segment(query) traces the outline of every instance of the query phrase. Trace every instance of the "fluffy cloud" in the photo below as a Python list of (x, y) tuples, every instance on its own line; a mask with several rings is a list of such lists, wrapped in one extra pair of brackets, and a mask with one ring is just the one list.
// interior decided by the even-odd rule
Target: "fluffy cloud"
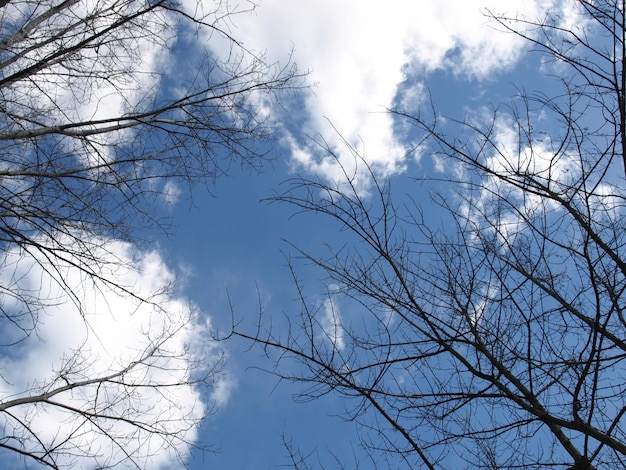
[[(208, 397), (202, 395), (201, 379), (219, 360), (219, 352), (207, 339), (208, 322), (199, 323), (197, 310), (186, 300), (170, 294), (174, 276), (157, 252), (137, 250), (127, 243), (103, 240), (93, 254), (106, 261), (97, 272), (103, 278), (95, 280), (77, 268), (71, 256), (66, 264), (56, 259), (54, 267), (44, 256), (26, 254), (15, 249), (5, 252), (0, 282), (5, 289), (0, 297), (3, 310), (2, 327), (0, 402), (3, 444), (16, 445), (36, 455), (40, 449), (34, 436), (57, 453), (56, 464), (91, 467), (101, 465), (134, 468), (136, 463), (154, 468), (176, 468), (189, 450), (187, 445), (196, 439), (197, 426), (206, 413)], [(30, 311), (35, 323), (12, 324), (11, 318)], [(41, 400), (41, 395), (80, 382), (84, 384)], [(221, 386), (216, 398), (223, 404), (228, 398), (228, 388)], [(41, 301), (39, 305), (23, 302), (10, 292)], [(118, 374), (109, 380), (93, 383), (85, 381)], [(24, 338), (24, 325), (34, 326)], [(129, 421), (140, 423), (140, 427), (130, 426)], [(39, 396), (37, 405), (28, 400)]]
[[(297, 166), (331, 179), (343, 179), (338, 163), (354, 169), (354, 152), (366, 157), (367, 162), (383, 172), (390, 173), (402, 171), (409, 148), (394, 133), (393, 119), (383, 111), (393, 105), (399, 85), (408, 79), (418, 82), (433, 70), (444, 68), (459, 74), (482, 78), (513, 65), (519, 59), (523, 42), (513, 34), (504, 34), (484, 16), (486, 11), (537, 18), (553, 4), (549, 2), (518, 0), (507, 2), (505, 8), (498, 0), (443, 0), (434, 2), (390, 1), (383, 6), (378, 2), (368, 1), (362, 2), (321, 0), (317, 2), (264, 0), (252, 15), (236, 17), (237, 33), (247, 47), (270, 54), (269, 60), (284, 60), (284, 56), (293, 45), (293, 58), (301, 68), (311, 70), (310, 81), (316, 84), (312, 91), (303, 97), (304, 116), (295, 116), (290, 125), (295, 126), (285, 141)], [(315, 138), (322, 136), (323, 144), (336, 152), (337, 160), (331, 159), (317, 144), (292, 137), (303, 133)], [(419, 100), (421, 96), (412, 96), (412, 100)]]
[[(121, 25), (106, 33), (107, 29), (124, 17), (133, 15), (145, 7), (136, 2), (106, 2), (91, 0), (79, 2), (65, 2), (61, 5), (49, 2), (7, 4), (3, 8), (2, 24), (14, 55), (2, 65), (3, 77), (9, 81), (3, 84), (3, 101), (19, 124), (13, 129), (9, 126), (2, 130), (30, 129), (47, 126), (84, 123), (83, 129), (107, 128), (113, 124), (110, 120), (149, 104), (159, 84), (157, 72), (167, 67), (168, 47), (174, 34), (170, 25), (174, 20), (159, 10), (143, 14), (127, 25)], [(111, 159), (110, 147), (112, 142), (119, 143), (130, 138), (130, 132), (117, 131), (91, 136), (87, 144), (84, 139), (75, 139), (64, 143), (73, 154), (93, 163)], [(99, 46), (81, 45), (83, 40), (98, 33), (103, 35)], [(57, 61), (49, 59), (60, 52), (79, 46), (79, 51), (72, 56), (68, 55)], [(10, 36), (8, 31), (26, 28), (29, 34)], [(46, 65), (42, 70), (30, 69), (38, 61), (43, 61)], [(20, 116), (28, 116), (31, 120), (21, 120)]]

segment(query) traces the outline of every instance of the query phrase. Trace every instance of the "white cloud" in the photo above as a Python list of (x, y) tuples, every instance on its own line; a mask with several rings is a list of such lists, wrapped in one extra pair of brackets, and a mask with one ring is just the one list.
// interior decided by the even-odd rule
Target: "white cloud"
[(181, 196), (182, 192), (179, 186), (172, 180), (168, 180), (165, 184), (162, 191), (162, 196), (165, 202), (171, 205), (176, 204), (179, 200)]
[(325, 300), (322, 309), (322, 315), (320, 319), (320, 324), (324, 338), (331, 342), (331, 343), (339, 352), (345, 348), (344, 333), (339, 308), (331, 298)]
[[(93, 123), (85, 128), (104, 127), (93, 122), (118, 117), (150, 100), (159, 85), (158, 71), (166, 68), (170, 40), (174, 34), (170, 24), (175, 22), (159, 9), (146, 14), (102, 37), (100, 47), (82, 47), (76, 57), (67, 57), (58, 63), (46, 59), (50, 54), (57, 53), (60, 48), (71, 48), (88, 36), (105, 30), (124, 15), (131, 15), (145, 7), (137, 2), (90, 1), (72, 2), (55, 11), (50, 2), (40, 2), (31, 6), (7, 4), (3, 11), (3, 26), (17, 28), (39, 16), (42, 22), (32, 21), (36, 26), (13, 46), (22, 56), (3, 68), (3, 77), (26, 70), (36, 61), (47, 60), (47, 68), (30, 74), (3, 88), (5, 103), (10, 103), (9, 109), (17, 115), (32, 116), (35, 122), (50, 126), (82, 122)], [(117, 131), (82, 139), (65, 139), (64, 143), (75, 156), (93, 163), (112, 159), (110, 148), (112, 142), (118, 145), (133, 134), (128, 131)], [(72, 31), (73, 35), (59, 34), (66, 30)], [(58, 35), (60, 40), (48, 40)]]
[[(535, 182), (556, 193), (564, 195), (570, 192), (582, 174), (582, 160), (580, 155), (562, 149), (557, 153), (553, 150), (560, 147), (545, 139), (532, 141), (532, 145), (520, 140), (519, 123), (507, 116), (501, 116), (494, 122), (489, 110), (482, 114), (478, 109), (473, 124), (480, 128), (486, 121), (493, 131), (489, 143), (481, 148), (483, 162), (491, 173), (483, 173), (479, 181), (472, 181), (475, 175), (465, 173), (467, 166), (460, 164), (445, 166), (447, 172), (455, 171), (457, 180), (471, 182), (459, 203), (461, 216), (473, 225), (474, 241), (478, 243), (480, 231), (494, 243), (498, 250), (507, 251), (514, 245), (518, 236), (528, 229), (528, 223), (540, 214), (557, 215), (563, 206), (553, 199), (541, 196), (541, 191), (537, 193), (523, 189), (521, 184), (512, 184), (530, 174)], [(585, 194), (590, 199), (582, 203), (593, 206), (596, 201), (600, 202), (597, 208), (608, 213), (613, 212), (611, 198), (603, 198), (603, 184), (593, 189), (593, 194)], [(436, 160), (435, 164), (438, 170), (444, 170), (444, 165)], [(607, 186), (609, 192), (615, 187)]]
[[(62, 404), (137, 420), (177, 436), (171, 442), (116, 420), (98, 420), (93, 423), (57, 406), (27, 404), (10, 408), (11, 414), (28, 423), (46, 445), (60, 444), (58, 464), (91, 467), (119, 461), (119, 468), (134, 467), (125, 455), (152, 468), (177, 468), (189, 449), (185, 443), (196, 440), (197, 425), (207, 410), (206, 398), (193, 382), (199, 374), (205, 373), (220, 356), (205, 334), (210, 325), (197, 323), (197, 309), (185, 299), (171, 296), (170, 289), (175, 277), (157, 252), (140, 252), (129, 244), (116, 241), (101, 241), (97, 255), (112, 263), (99, 273), (134, 293), (136, 298), (104, 282), (95, 282), (75, 267), (56, 261), (56, 271), (48, 261), (13, 250), (6, 252), (0, 282), (14, 291), (26, 292), (46, 301), (37, 316), (36, 332), (16, 345), (1, 348), (5, 355), (1, 356), (0, 405), (17, 398), (37, 395), (71, 382), (90, 379), (120, 371), (157, 346), (157, 353), (124, 376), (125, 386), (113, 382), (85, 386), (56, 395), (53, 399)], [(28, 307), (3, 292), (0, 300), (5, 312), (17, 315)], [(3, 413), (0, 417), (5, 437), (24, 430)], [(2, 340), (17, 338), (19, 330), (2, 318)], [(230, 389), (219, 383), (213, 398), (223, 403), (227, 400)], [(74, 445), (97, 454), (97, 458), (81, 459), (79, 450)], [(111, 443), (110, 435), (124, 443), (122, 448)], [(60, 285), (72, 290), (76, 297), (71, 299)], [(189, 347), (203, 343), (205, 348)]]
[(212, 399), (218, 407), (224, 407), (228, 402), (233, 392), (236, 387), (236, 382), (234, 378), (229, 375), (222, 375), (217, 381), (214, 385), (211, 395)]
[[(294, 59), (302, 69), (311, 69), (310, 81), (317, 86), (303, 98), (304, 120), (300, 129), (291, 129), (296, 134), (321, 135), (331, 149), (338, 153), (338, 161), (330, 158), (315, 144), (292, 137), (285, 139), (297, 166), (331, 179), (340, 176), (337, 163), (354, 168), (354, 158), (344, 144), (342, 138), (380, 171), (390, 173), (403, 171), (407, 148), (394, 133), (392, 118), (383, 111), (392, 106), (400, 84), (407, 79), (407, 74), (422, 74), (440, 68), (481, 78), (513, 65), (520, 56), (522, 41), (513, 34), (504, 34), (490, 25), (483, 13), (489, 8), (495, 12), (502, 12), (502, 2), (495, 0), (445, 0), (425, 2), (398, 0), (387, 2), (383, 7), (380, 2), (368, 1), (363, 2), (322, 0), (313, 2), (302, 0), (264, 0), (252, 15), (236, 17), (235, 22), (238, 28), (235, 32), (247, 46), (259, 51), (268, 51), (270, 61), (284, 59), (290, 48), (294, 46)], [(515, 0), (506, 2), (506, 12), (536, 17), (551, 4), (537, 0)]]

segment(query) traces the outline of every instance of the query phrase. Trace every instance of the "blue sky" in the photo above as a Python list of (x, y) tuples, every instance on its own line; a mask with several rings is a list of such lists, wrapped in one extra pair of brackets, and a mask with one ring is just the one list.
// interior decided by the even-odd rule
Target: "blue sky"
[[(315, 252), (345, 236), (325, 219), (309, 214), (294, 216), (294, 207), (261, 201), (281, 190), (281, 184), (298, 173), (333, 180), (339, 176), (337, 163), (326, 159), (313, 139), (321, 139), (340, 150), (340, 161), (348, 166), (352, 160), (341, 139), (354, 146), (381, 175), (390, 175), (396, 191), (411, 193), (417, 199), (428, 200), (427, 188), (412, 183), (408, 177), (434, 175), (440, 170), (429, 157), (413, 150), (413, 136), (383, 110), (393, 107), (416, 111), (427, 102), (429, 91), (440, 113), (460, 118), (515, 95), (514, 84), (531, 88), (550, 86), (538, 55), (533, 55), (517, 37), (499, 31), (484, 17), (485, 8), (532, 16), (563, 2), (534, 0), (432, 0), (424, 1), (396, 0), (385, 2), (342, 0), (261, 0), (253, 12), (234, 16), (229, 27), (233, 35), (254, 51), (265, 51), (268, 61), (286, 62), (290, 53), (301, 70), (309, 70), (310, 89), (283, 100), (284, 107), (270, 110), (277, 129), (277, 141), (268, 161), (259, 172), (233, 165), (228, 176), (219, 177), (209, 194), (198, 187), (191, 196), (184, 188), (172, 185), (163, 204), (163, 214), (170, 216), (175, 228), (169, 236), (153, 232), (145, 233), (143, 245), (127, 249), (141, 253), (152, 252), (155, 269), (165, 280), (178, 278), (172, 307), (188, 302), (219, 331), (227, 331), (231, 321), (231, 307), (242, 328), (253, 330), (261, 301), (266, 314), (275, 316), (277, 332), (285, 326), (283, 319), (299, 309), (297, 294), (284, 258), (295, 252), (284, 240)], [(306, 454), (312, 452), (311, 465), (335, 468), (332, 451), (343, 456), (349, 469), (353, 451), (361, 456), (355, 425), (335, 417), (344, 410), (345, 401), (332, 395), (311, 403), (293, 403), (292, 396), (302, 390), (261, 370), (274, 367), (258, 350), (237, 339), (215, 346), (226, 353), (224, 373), (210, 401), (216, 404), (216, 412), (204, 422), (195, 439), (198, 444), (221, 449), (217, 454), (193, 452), (189, 461), (191, 469), (251, 469), (278, 468), (289, 463), (282, 435)], [(324, 289), (318, 273), (302, 265), (300, 274), (309, 294), (323, 302)], [(226, 53), (219, 42), (208, 45), (216, 55)], [(205, 330), (184, 333), (208, 341)], [(148, 274), (141, 279), (151, 286), (158, 275)], [(436, 222), (437, 213), (425, 213)]]
[[(412, 110), (424, 103), (427, 89), (442, 114), (462, 118), (466, 112), (505, 101), (516, 92), (513, 83), (530, 88), (544, 86), (538, 54), (530, 54), (510, 35), (495, 31), (481, 13), (484, 2), (425, 2), (397, 2), (382, 9), (373, 2), (291, 2), (263, 1), (253, 16), (239, 19), (235, 32), (278, 59), (293, 45), (294, 59), (302, 69), (310, 69), (313, 89), (299, 97), (306, 105), (277, 112), (284, 131), (280, 144), (270, 153), (275, 160), (258, 174), (235, 170), (229, 177), (218, 180), (211, 196), (194, 193), (194, 208), (183, 199), (172, 208), (178, 230), (172, 238), (161, 242), (169, 262), (188, 268), (182, 289), (217, 324), (228, 326), (230, 315), (226, 292), (231, 296), (237, 321), (253, 329), (258, 307), (257, 288), (267, 315), (296, 314), (298, 307), (295, 290), (285, 265), (284, 253), (294, 253), (283, 238), (311, 250), (322, 250), (322, 243), (335, 241), (340, 234), (327, 220), (307, 214), (293, 217), (294, 207), (259, 201), (280, 190), (281, 183), (297, 174), (335, 178), (338, 170), (323, 159), (310, 138), (321, 136), (333, 146), (341, 136), (364, 152), (370, 161), (392, 176), (395, 191), (414, 193), (417, 198), (427, 199), (428, 188), (414, 185), (407, 177), (436, 174), (431, 159), (407, 152), (411, 144), (401, 132), (394, 133), (394, 121), (381, 110), (396, 105)], [(256, 368), (272, 368), (257, 349), (247, 351), (248, 343), (228, 342), (226, 370), (231, 384), (228, 400), (204, 425), (199, 441), (220, 447), (221, 453), (192, 459), (192, 468), (277, 468), (290, 462), (282, 441), (283, 435), (306, 454), (313, 452), (309, 464), (337, 468), (330, 452), (340, 453), (350, 468), (353, 447), (361, 458), (355, 424), (334, 416), (342, 412), (346, 403), (334, 395), (312, 403), (293, 404), (292, 396), (302, 390)], [(303, 269), (301, 274), (312, 296), (324, 294), (319, 272)], [(538, 12), (534, 2), (508, 2), (507, 11)]]

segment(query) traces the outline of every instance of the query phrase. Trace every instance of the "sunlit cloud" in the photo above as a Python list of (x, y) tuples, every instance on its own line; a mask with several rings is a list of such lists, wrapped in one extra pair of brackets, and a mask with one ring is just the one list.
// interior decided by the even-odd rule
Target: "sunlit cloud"
[[(294, 166), (333, 180), (341, 177), (340, 164), (354, 169), (355, 160), (350, 147), (365, 158), (377, 171), (389, 174), (403, 171), (412, 146), (395, 133), (393, 118), (384, 112), (397, 101), (400, 85), (409, 79), (417, 85), (408, 88), (399, 101), (408, 110), (423, 99), (421, 80), (434, 70), (445, 69), (462, 76), (483, 79), (514, 66), (524, 51), (523, 41), (513, 34), (506, 34), (484, 15), (488, 11), (537, 18), (555, 2), (526, 1), (518, 0), (505, 3), (495, 0), (420, 2), (401, 0), (388, 2), (383, 9), (379, 3), (371, 1), (361, 2), (321, 0), (317, 2), (264, 0), (252, 14), (238, 16), (234, 22), (245, 45), (259, 51), (267, 51), (269, 60), (284, 60), (293, 46), (293, 58), (302, 69), (310, 69), (310, 82), (315, 84), (311, 92), (304, 94), (302, 110), (288, 110), (298, 119), (290, 119), (285, 143), (290, 149)], [(323, 146), (335, 152), (335, 157), (330, 158)], [(310, 136), (312, 140), (296, 138), (303, 135)]]
[[(24, 332), (8, 321), (3, 321), (2, 342), (23, 339), (1, 358), (0, 403), (23, 397), (35, 396), (68, 383), (110, 375), (138, 361), (157, 346), (158, 353), (124, 375), (125, 386), (114, 381), (84, 386), (55, 396), (54, 400), (61, 404), (94, 412), (102, 408), (105, 414), (122, 416), (151, 426), (175, 438), (171, 441), (128, 425), (123, 420), (99, 421), (84, 420), (60, 406), (27, 404), (11, 407), (11, 414), (27, 424), (47, 446), (59, 445), (58, 464), (89, 467), (119, 463), (124, 467), (139, 462), (154, 468), (178, 468), (189, 451), (188, 444), (196, 440), (200, 421), (211, 408), (210, 398), (225, 404), (231, 389), (228, 377), (216, 375), (217, 385), (213, 397), (205, 396), (194, 380), (220, 363), (220, 351), (209, 339), (210, 324), (187, 299), (172, 295), (171, 289), (176, 277), (156, 251), (139, 251), (128, 243), (102, 240), (97, 255), (108, 262), (99, 273), (106, 281), (95, 280), (70, 263), (56, 262), (54, 267), (42, 256), (30, 255), (15, 249), (6, 252), (0, 276), (3, 286), (10, 286), (13, 292), (27, 292), (41, 299), (41, 308), (36, 314), (34, 331), (25, 338), (19, 336)], [(18, 313), (29, 306), (4, 293), (0, 298), (5, 313)], [(18, 435), (24, 430), (5, 414), (1, 417), (6, 436)], [(81, 458), (79, 448), (100, 457)]]
[[(18, 80), (3, 88), (3, 100), (16, 115), (32, 116), (32, 123), (53, 126), (69, 123), (84, 123), (84, 129), (102, 128), (116, 124), (112, 119), (149, 105), (160, 84), (159, 72), (167, 68), (170, 46), (174, 37), (173, 21), (167, 13), (157, 9), (143, 15), (125, 27), (115, 28), (114, 38), (105, 35), (99, 47), (81, 47), (79, 60), (48, 61), (46, 68), (41, 72), (30, 75), (27, 80)], [(10, 64), (5, 64), (3, 71), (6, 77), (25, 69), (37, 60), (43, 60), (59, 46), (59, 42), (48, 40), (64, 30), (75, 31), (74, 35), (69, 35), (64, 47), (71, 48), (82, 36), (82, 28), (88, 34), (104, 30), (121, 15), (131, 15), (140, 8), (135, 2), (119, 3), (90, 0), (63, 5), (55, 14), (49, 15), (47, 3), (35, 4), (27, 8), (22, 4), (9, 3), (3, 7), (3, 26), (22, 25), (26, 18), (39, 18), (43, 23), (32, 29), (22, 45), (28, 52)], [(120, 130), (92, 136), (88, 139), (65, 139), (64, 144), (76, 157), (92, 164), (113, 159), (112, 147), (128, 140), (132, 132)], [(83, 25), (76, 18), (90, 18)]]

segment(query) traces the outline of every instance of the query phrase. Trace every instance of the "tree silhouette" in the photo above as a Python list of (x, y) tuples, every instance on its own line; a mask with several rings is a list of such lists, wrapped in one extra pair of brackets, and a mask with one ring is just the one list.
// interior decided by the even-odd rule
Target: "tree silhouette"
[[(289, 260), (302, 305), (300, 316), (288, 315), (289, 333), (274, 331), (262, 322), (257, 333), (236, 333), (263, 346), (268, 354), (277, 353), (276, 375), (305, 385), (298, 396), (306, 400), (333, 393), (348, 398), (347, 418), (360, 424), (362, 443), (378, 466), (404, 461), (408, 468), (455, 469), (465, 460), (467, 468), (511, 469), (516, 468), (624, 468), (626, 460), (625, 399), (626, 346), (624, 309), (626, 282), (626, 242), (624, 177), (624, 4), (620, 1), (577, 1), (568, 3), (573, 12), (569, 19), (551, 13), (537, 20), (489, 13), (496, 26), (527, 38), (559, 72), (561, 89), (553, 95), (521, 93), (486, 116), (483, 112), (458, 120), (425, 109), (418, 115), (399, 109), (390, 111), (419, 138), (421, 155), (430, 155), (445, 167), (445, 172), (414, 180), (415, 190), (430, 188), (435, 210), (414, 192), (404, 194), (394, 191), (393, 180), (377, 173), (351, 146), (358, 169), (344, 167), (343, 178), (335, 183), (316, 178), (295, 178), (274, 200), (294, 205), (299, 212), (321, 214), (335, 221), (344, 236), (336, 247), (331, 242), (325, 255), (299, 249), (298, 255), (322, 270), (329, 299), (320, 304), (310, 297), (299, 277), (295, 256)], [(329, 324), (326, 313), (329, 304), (337, 311)], [(328, 158), (334, 158), (334, 149), (326, 147)]]
[[(281, 92), (301, 86), (300, 77), (292, 65), (271, 64), (238, 41), (229, 31), (233, 16), (247, 13), (223, 2), (96, 0), (0, 1), (0, 238), (1, 258), (0, 313), (3, 360), (0, 394), (0, 447), (52, 468), (77, 465), (86, 460), (97, 466), (145, 467), (164, 446), (184, 455), (200, 419), (206, 414), (206, 388), (193, 409), (184, 394), (215, 381), (220, 359), (189, 350), (189, 328), (195, 325), (193, 307), (182, 308), (167, 291), (174, 280), (150, 251), (140, 246), (137, 229), (168, 229), (159, 207), (174, 198), (180, 185), (210, 184), (234, 163), (256, 168), (265, 158), (262, 142), (271, 138), (272, 123), (268, 111)], [(9, 370), (14, 356), (33, 354), (44, 327), (57, 321), (82, 326), (85, 336), (59, 357), (50, 357), (54, 369), (24, 384)], [(145, 321), (134, 326), (144, 336), (140, 344), (106, 345), (95, 325), (107, 315), (119, 322), (120, 315)], [(141, 286), (150, 283), (142, 264), (162, 266), (152, 291)], [(63, 317), (69, 308), (74, 317)]]

